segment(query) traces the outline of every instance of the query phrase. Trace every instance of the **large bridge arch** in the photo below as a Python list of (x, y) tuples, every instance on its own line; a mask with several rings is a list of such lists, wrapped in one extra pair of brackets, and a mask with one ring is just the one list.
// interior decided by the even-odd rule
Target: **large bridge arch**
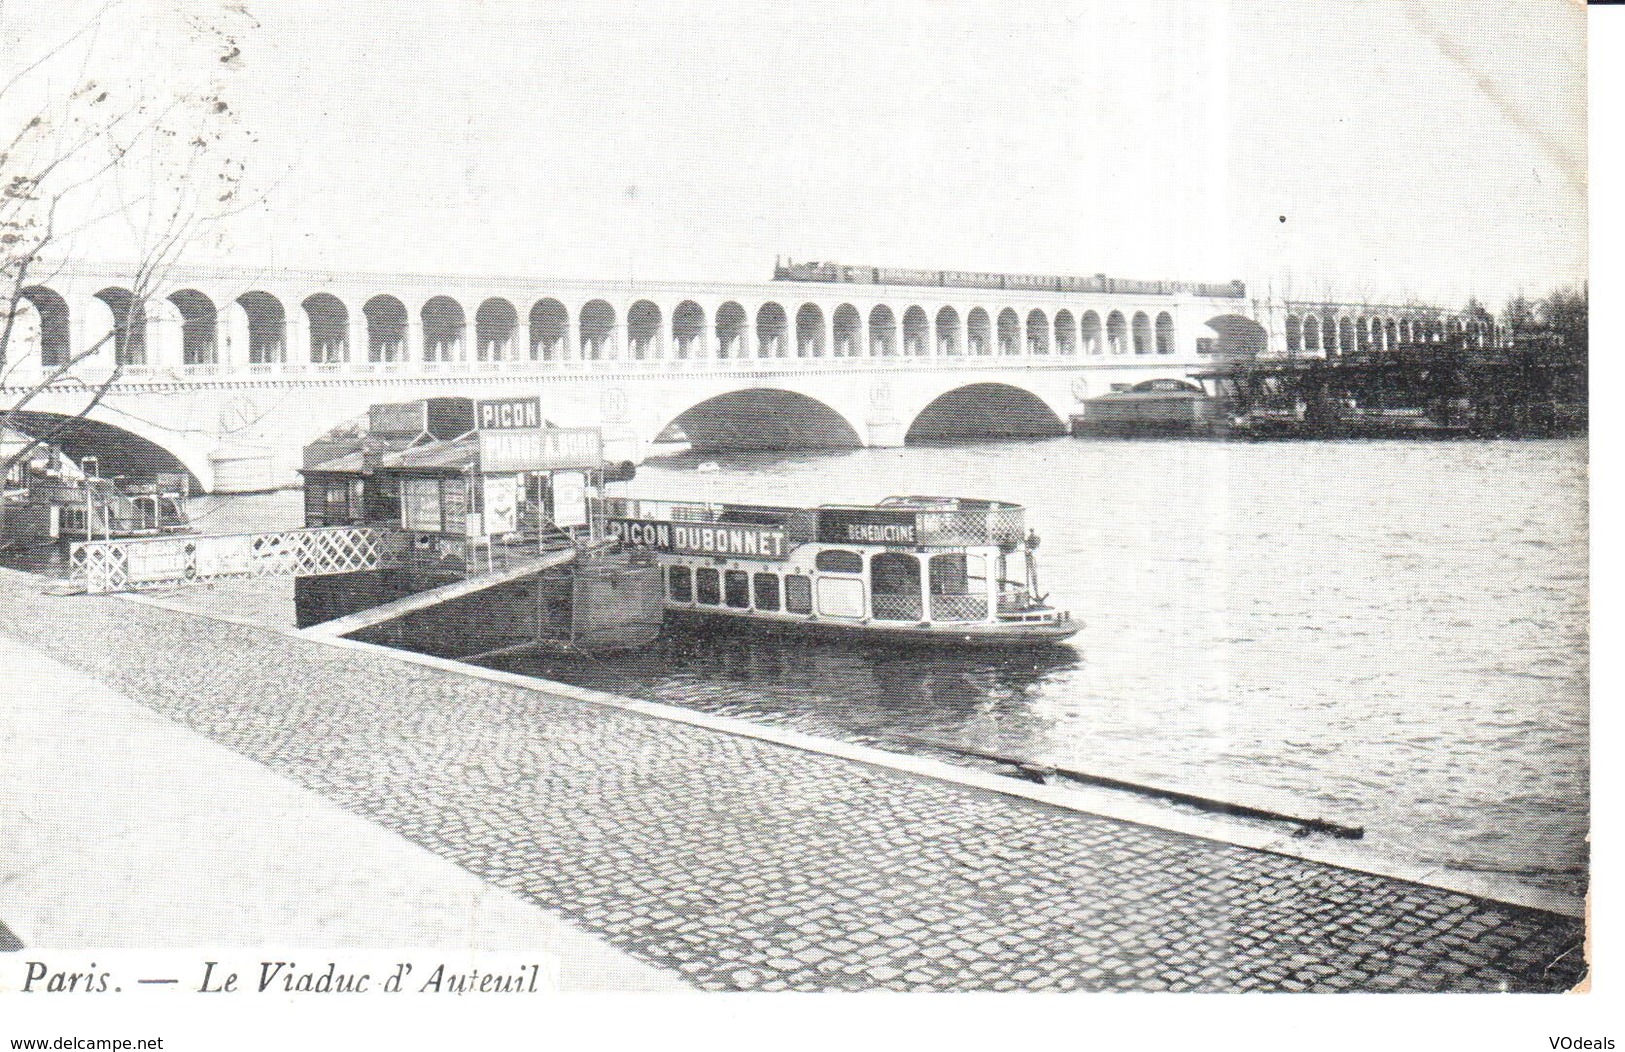
[(1000, 382), (978, 382), (954, 388), (934, 398), (914, 416), (905, 436), (905, 444), (934, 441), (991, 440), (1030, 437), (1054, 437), (1066, 434), (1065, 422), (1044, 398), (1022, 387)]
[(662, 424), (656, 434), (664, 433), (672, 427), (680, 428), (695, 450), (792, 450), (858, 448), (864, 445), (859, 424), (825, 402), (805, 394), (778, 388), (750, 388), (717, 394), (696, 403)]
[(95, 456), (100, 476), (150, 477), (153, 473), (184, 471), (190, 476), (192, 492), (209, 492), (214, 486), (214, 470), (204, 444), (185, 442), (184, 437), (120, 413), (102, 404), (80, 418), (66, 413), (27, 410), (7, 414), (7, 421), (14, 428), (30, 436), (49, 440), (77, 463)]

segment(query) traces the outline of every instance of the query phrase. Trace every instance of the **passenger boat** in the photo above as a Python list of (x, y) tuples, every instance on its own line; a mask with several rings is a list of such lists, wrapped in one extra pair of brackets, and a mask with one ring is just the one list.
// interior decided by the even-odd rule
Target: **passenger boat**
[(1070, 430), (1074, 436), (1139, 437), (1202, 435), (1213, 432), (1220, 419), (1219, 402), (1196, 384), (1160, 377), (1083, 401), (1082, 412), (1071, 417)]
[(76, 464), (54, 447), (42, 447), (38, 456), (16, 466), (4, 493), (5, 508), (0, 521), (0, 546), (37, 546), (69, 541), (156, 536), (194, 532), (187, 513), (190, 481), (184, 473), (161, 472), (146, 478), (103, 478), (97, 473), (95, 457)]
[(1058, 643), (1082, 629), (1068, 612), (1049, 606), (1039, 592), (1035, 556), (1038, 538), (1026, 529), (1024, 508), (1016, 504), (960, 498), (906, 496), (889, 498), (876, 505), (793, 507), (620, 498), (606, 499), (606, 526), (628, 547), (653, 550), (664, 570), (665, 612), (675, 621), (689, 619), (900, 642), (1002, 647)]

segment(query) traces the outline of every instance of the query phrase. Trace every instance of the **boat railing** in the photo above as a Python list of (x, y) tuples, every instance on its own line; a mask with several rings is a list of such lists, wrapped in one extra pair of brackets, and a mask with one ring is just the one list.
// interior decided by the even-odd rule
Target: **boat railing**
[(958, 546), (992, 544), (1006, 547), (1021, 544), (1025, 535), (1024, 509), (1016, 506), (982, 510), (922, 511), (916, 513), (916, 530), (919, 544), (930, 546)]
[[(608, 517), (658, 521), (747, 524), (783, 527), (791, 544), (809, 543), (819, 538), (819, 516), (821, 512), (848, 514), (859, 509), (848, 507), (804, 509), (783, 507), (636, 498), (611, 498), (605, 502)], [(1021, 544), (1025, 536), (1025, 511), (1020, 506), (1002, 505), (994, 507), (926, 509), (885, 508), (886, 513), (911, 512), (915, 522), (915, 544), (928, 547), (955, 547), (991, 544), (1009, 548)]]
[(872, 599), (872, 615), (876, 620), (921, 621), (924, 616), (922, 598), (917, 595), (903, 595), (873, 594)]
[(1020, 613), (1031, 609), (1038, 605), (1032, 594), (1024, 588), (1009, 589), (1001, 593), (998, 600), (998, 613), (1002, 615)]
[(605, 501), (605, 514), (611, 518), (618, 518), (691, 523), (769, 526), (784, 529), (789, 544), (807, 543), (816, 539), (816, 514), (813, 510), (785, 507), (729, 504), (717, 502), (676, 501), (638, 498), (610, 498)]
[(987, 620), (988, 604), (986, 595), (960, 594), (932, 594), (931, 599), (931, 617), (933, 621), (961, 621), (978, 622)]

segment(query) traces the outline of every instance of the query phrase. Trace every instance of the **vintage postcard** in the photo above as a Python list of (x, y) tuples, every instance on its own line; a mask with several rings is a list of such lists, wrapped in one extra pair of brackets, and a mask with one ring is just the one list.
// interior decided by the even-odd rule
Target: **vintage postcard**
[[(1320, 1043), (1394, 1044), (1402, 998), (1326, 999), (1325, 994), (1425, 994), (1458, 1035), (1520, 1047), (1613, 1048), (1593, 983), (1587, 10), (1568, 0), (1214, 0), (814, 3), (311, 0), (16, 0), (0, 5), (0, 728), (0, 1036), (15, 1048), (453, 1047), (597, 1043), (607, 1005), (707, 1029), (736, 1008), (803, 1037), (874, 1014), (932, 1015), (933, 1040), (996, 1040), (1099, 1018), (1175, 1041), (1160, 1019), (1196, 1011), (1266, 1045), (1317, 1018)], [(871, 999), (812, 1009), (795, 992), (1047, 993), (1049, 998)]]

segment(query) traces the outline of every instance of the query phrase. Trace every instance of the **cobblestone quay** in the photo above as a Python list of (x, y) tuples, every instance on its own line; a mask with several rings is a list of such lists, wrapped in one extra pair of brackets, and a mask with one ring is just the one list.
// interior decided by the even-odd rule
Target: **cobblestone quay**
[(705, 989), (1474, 991), (1567, 989), (1583, 976), (1582, 925), (1574, 919), (1079, 813), (412, 664), (276, 633), (107, 598), (42, 596), (38, 579), (0, 571), (0, 629), (303, 785)]

